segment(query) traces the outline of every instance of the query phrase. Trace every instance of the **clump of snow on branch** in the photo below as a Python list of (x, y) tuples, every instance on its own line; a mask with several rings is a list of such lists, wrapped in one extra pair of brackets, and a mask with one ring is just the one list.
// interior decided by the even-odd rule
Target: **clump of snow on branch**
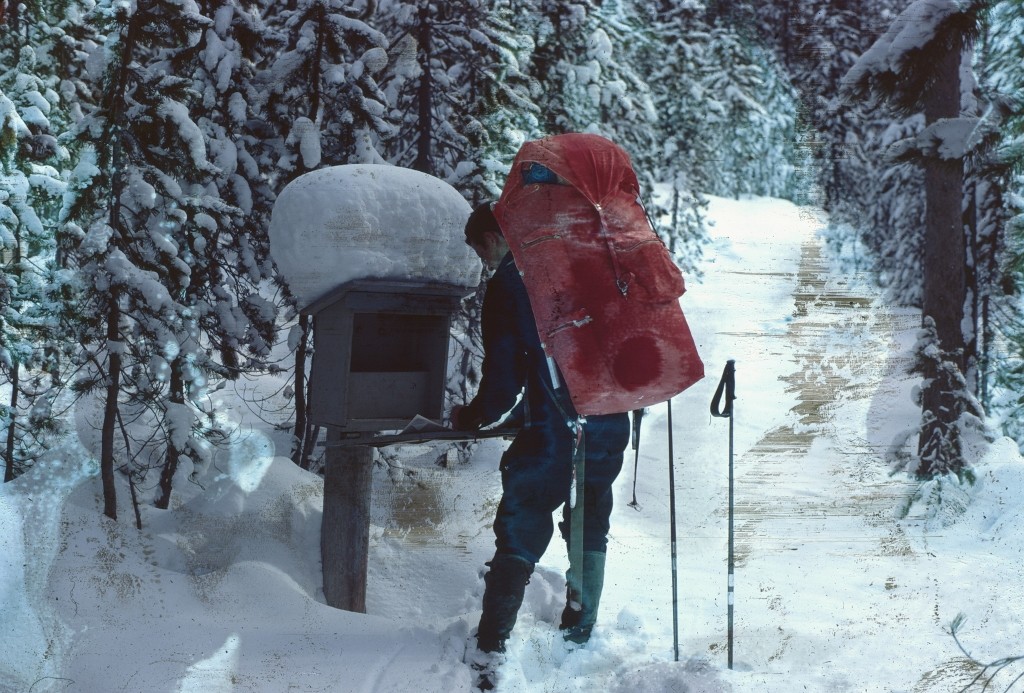
[(915, 0), (893, 23), (887, 32), (872, 45), (860, 58), (843, 79), (844, 85), (853, 85), (872, 75), (887, 73), (899, 74), (903, 69), (908, 58), (911, 53), (922, 49), (934, 40), (938, 28), (951, 17), (962, 12), (962, 8), (956, 0)]

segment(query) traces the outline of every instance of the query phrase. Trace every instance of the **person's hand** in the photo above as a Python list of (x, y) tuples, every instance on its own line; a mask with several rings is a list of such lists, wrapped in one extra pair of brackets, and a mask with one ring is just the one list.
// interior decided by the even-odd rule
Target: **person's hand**
[(454, 405), (450, 413), (450, 421), (452, 429), (462, 431), (475, 430), (479, 428), (479, 423), (472, 420), (466, 414), (466, 407), (463, 405)]

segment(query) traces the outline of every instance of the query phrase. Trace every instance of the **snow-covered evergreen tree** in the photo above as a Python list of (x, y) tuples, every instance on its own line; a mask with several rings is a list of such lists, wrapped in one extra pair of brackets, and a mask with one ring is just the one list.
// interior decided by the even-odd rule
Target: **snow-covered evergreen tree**
[(843, 166), (835, 174), (844, 178), (844, 182), (834, 188), (835, 202), (833, 207), (835, 222), (855, 225), (854, 234), (872, 254), (868, 266), (874, 266), (881, 285), (885, 287), (891, 300), (904, 305), (920, 306), (922, 297), (922, 232), (925, 216), (925, 202), (923, 172), (920, 166), (904, 161), (890, 161), (885, 154), (899, 143), (914, 137), (924, 128), (923, 116), (917, 115), (908, 118), (898, 117), (878, 133), (871, 127), (855, 131), (856, 143), (850, 146)]
[(718, 24), (711, 28), (704, 61), (705, 68), (701, 81), (703, 92), (709, 96), (706, 135), (711, 137), (718, 156), (711, 164), (714, 169), (712, 186), (705, 192), (736, 197), (743, 194), (777, 194), (791, 188), (790, 180), (795, 170), (794, 162), (787, 156), (786, 145), (796, 141), (796, 106), (792, 88), (775, 73), (774, 59), (768, 53), (747, 43), (734, 28)]
[[(530, 55), (534, 45), (533, 38), (516, 33), (514, 25), (515, 9), (513, 2), (483, 4), (488, 10), (483, 18), (482, 35), (487, 39), (473, 48), (465, 65), (476, 75), (470, 82), (469, 98), (470, 112), (480, 125), (471, 124), (471, 144), (470, 162), (478, 162), (478, 174), (458, 177), (455, 183), (462, 189), (481, 190), (491, 199), (497, 199), (516, 152), (524, 141), (541, 135), (540, 106), (536, 103), (537, 82), (527, 75)], [(477, 61), (472, 59), (474, 55), (483, 59)], [(479, 34), (471, 37), (479, 41)]]
[(398, 131), (387, 144), (387, 161), (430, 173), (450, 182), (473, 204), (498, 197), (512, 159), (522, 142), (538, 134), (538, 107), (533, 101), (532, 84), (525, 72), (533, 45), (529, 37), (513, 26), (513, 6), (507, 1), (462, 0), (458, 2), (396, 1), (381, 3), (378, 13), (394, 46), (386, 87)]
[[(969, 392), (957, 358), (941, 348), (934, 320), (926, 316), (914, 349), (915, 357), (914, 371), (922, 375), (925, 381), (924, 387), (917, 391), (923, 413), (916, 474), (923, 479), (952, 472), (960, 476), (969, 471), (963, 460), (963, 431), (970, 423), (980, 421), (983, 416), (980, 406)], [(937, 400), (937, 404), (928, 405), (929, 390)]]
[(690, 272), (695, 270), (706, 238), (705, 217), (708, 202), (703, 194), (710, 191), (713, 174), (712, 161), (717, 158), (713, 143), (704, 133), (709, 96), (704, 91), (701, 79), (707, 71), (705, 60), (709, 33), (703, 19), (705, 10), (702, 2), (691, 0), (683, 3), (660, 0), (639, 5), (638, 9), (648, 28), (639, 34), (631, 47), (631, 53), (650, 88), (657, 119), (658, 142), (649, 157), (653, 167), (652, 176), (667, 188), (665, 199), (661, 201), (661, 232), (674, 255)]
[(645, 185), (645, 191), (649, 198), (654, 179), (657, 132), (657, 113), (649, 86), (634, 66), (628, 47), (640, 28), (630, 5), (625, 7), (618, 1), (606, 1), (590, 14), (586, 29), (586, 41), (572, 63), (564, 62), (562, 66), (566, 79), (563, 87), (566, 99), (576, 107), (566, 115), (566, 122), (573, 130), (603, 134), (629, 152), (638, 176)]
[[(57, 3), (44, 3), (20, 13), (0, 27), (0, 91), (0, 262), (3, 272), (0, 282), (0, 387), (5, 401), (0, 404), (0, 450), (5, 462), (4, 480), (12, 479), (52, 445), (62, 430), (53, 407), (62, 393), (68, 352), (73, 345), (58, 325), (59, 303), (71, 293), (72, 277), (58, 267), (56, 217), (64, 187), (60, 170), (69, 160), (69, 152), (58, 140), (71, 117), (67, 105), (59, 95), (61, 67), (48, 54), (60, 29)], [(44, 9), (54, 12), (52, 27), (35, 15)]]
[(468, 147), (455, 167), (455, 175), (448, 180), (474, 204), (486, 199), (496, 199), (502, 189), (513, 158), (523, 142), (540, 135), (539, 108), (534, 99), (536, 84), (526, 73), (533, 44), (532, 38), (516, 31), (513, 22), (513, 7), (511, 2), (488, 2), (473, 0), (467, 8), (466, 26), (475, 28), (459, 43), (461, 66), (455, 71), (464, 85), (464, 102), (451, 104), (450, 128), (468, 133)]
[[(977, 118), (963, 112), (965, 97), (972, 95), (973, 83), (963, 87), (961, 77), (966, 74), (964, 57), (984, 4), (982, 0), (962, 5), (934, 0), (916, 0), (895, 20), (891, 28), (858, 61), (843, 80), (847, 92), (855, 96), (885, 98), (906, 115), (921, 112), (925, 118), (925, 129), (912, 140), (906, 140), (899, 146), (900, 156), (920, 163), (924, 170), (926, 203), (923, 235), (922, 310), (925, 320), (934, 322), (936, 359), (957, 366), (961, 374), (966, 372), (974, 354), (965, 352), (971, 344), (967, 275), (974, 259), (967, 251), (962, 214), (964, 190), (963, 161), (972, 148)], [(948, 388), (959, 387), (964, 378), (939, 377), (944, 369), (927, 374), (922, 395), (923, 420), (919, 447), (922, 462), (918, 472), (923, 475), (961, 471), (966, 464), (949, 432), (958, 424), (959, 412), (949, 406), (950, 398), (961, 398)], [(948, 454), (933, 455), (937, 437), (949, 441)]]
[(1020, 30), (1024, 17), (1024, 2), (1020, 0), (1003, 0), (994, 3), (988, 13), (978, 51), (979, 88), (986, 107), (984, 113), (985, 155), (972, 161), (972, 217), (976, 220), (977, 252), (976, 270), (979, 355), (979, 395), (991, 415), (1002, 424), (1003, 431), (1014, 438), (1024, 450), (1024, 401), (1021, 397), (1024, 387), (1024, 308), (1021, 302), (1021, 290), (1024, 285), (1024, 100), (1019, 89), (1024, 82), (1024, 34)]
[[(57, 431), (57, 423), (50, 415), (53, 402), (60, 389), (60, 340), (49, 304), (51, 293), (60, 293), (54, 277), (55, 237), (47, 212), (59, 198), (62, 184), (55, 168), (34, 159), (33, 141), (50, 141), (44, 104), (49, 104), (33, 86), (39, 86), (28, 72), (19, 71), (16, 87), (30, 87), (14, 98), (34, 95), (36, 104), (20, 108), (0, 90), (0, 263), (3, 273), (0, 279), (0, 389), (8, 400), (0, 404), (0, 437), (5, 465), (4, 481), (12, 480), (47, 447), (47, 435)], [(24, 59), (19, 64), (20, 71), (30, 67)]]
[[(78, 383), (82, 390), (98, 390), (104, 406), (99, 447), (105, 515), (117, 517), (115, 468), (138, 480), (153, 466), (172, 474), (182, 459), (204, 464), (211, 451), (205, 436), (218, 425), (203, 397), (214, 379), (233, 375), (237, 364), (233, 360), (246, 311), (235, 306), (234, 299), (250, 301), (219, 263), (240, 261), (228, 241), (222, 249), (221, 232), (237, 227), (238, 208), (222, 199), (216, 182), (222, 171), (210, 160), (206, 135), (190, 114), (200, 97), (191, 78), (178, 75), (176, 67), (189, 61), (214, 22), (200, 13), (196, 3), (155, 0), (133, 4), (100, 2), (90, 19), (107, 29), (106, 66), (100, 86), (101, 102), (78, 125), (78, 138), (86, 144), (72, 176), (61, 217), (70, 230), (82, 229), (73, 258), (84, 285), (78, 303), (82, 316), (77, 326), (86, 376)], [(255, 342), (257, 354), (266, 347)]]
[(895, 18), (895, 10), (906, 4), (887, 0), (849, 0), (839, 4), (822, 0), (789, 0), (783, 3), (773, 3), (757, 18), (759, 35), (770, 39), (789, 72), (790, 81), (801, 91), (802, 119), (821, 137), (808, 150), (820, 169), (819, 182), (824, 204), (830, 211), (847, 204), (847, 198), (864, 187), (862, 164), (873, 159), (876, 167), (884, 165), (874, 151), (867, 158), (857, 149), (861, 140), (876, 138), (879, 127), (886, 127), (891, 120), (890, 113), (881, 117), (855, 103), (838, 103), (836, 98), (840, 81), (857, 59)]
[(641, 28), (630, 3), (610, 2), (553, 3), (546, 0), (539, 0), (524, 26), (536, 35), (537, 46), (534, 52), (531, 69), (540, 86), (540, 104), (546, 134), (569, 132), (591, 132), (603, 135), (616, 142), (629, 153), (641, 182), (643, 192), (649, 198), (652, 191), (657, 153), (657, 113), (650, 89), (632, 61), (631, 44)]
[[(180, 230), (187, 243), (180, 255), (193, 268), (187, 284), (176, 298), (189, 312), (202, 337), (202, 347), (210, 353), (195, 360), (208, 379), (237, 379), (241, 374), (263, 369), (275, 339), (277, 306), (260, 293), (261, 286), (273, 278), (267, 231), (273, 196), (250, 149), (260, 147), (254, 136), (249, 103), (255, 95), (253, 60), (259, 58), (254, 44), (262, 29), (256, 17), (234, 0), (206, 0), (202, 4), (203, 15), (213, 20), (194, 44), (169, 51), (152, 68), (192, 76), (188, 103), (196, 130), (187, 125), (192, 147), (206, 151), (208, 160), (182, 189), (187, 215)], [(174, 475), (186, 450), (173, 443), (168, 446), (156, 506), (168, 508)], [(169, 400), (180, 409), (186, 402), (185, 358), (170, 361)], [(215, 411), (204, 406), (205, 417), (212, 421)]]
[(361, 19), (353, 8), (337, 0), (297, 0), (285, 9), (279, 9), (267, 26), (273, 33), (267, 38), (278, 43), (279, 53), (257, 78), (265, 93), (263, 108), (277, 138), (278, 160), (272, 179), (277, 191), (298, 174), (324, 166), (351, 163), (380, 163), (382, 159), (377, 149), (379, 140), (388, 136), (393, 128), (386, 120), (387, 99), (378, 85), (378, 78), (388, 64), (387, 38)]
[(532, 37), (535, 44), (530, 60), (529, 73), (537, 82), (538, 89), (536, 100), (540, 110), (540, 130), (547, 135), (577, 131), (593, 119), (587, 117), (588, 108), (593, 113), (592, 99), (585, 88), (579, 88), (576, 70), (585, 70), (588, 43), (596, 26), (594, 18), (598, 6), (591, 0), (578, 0), (570, 2), (555, 0), (529, 0), (518, 4), (515, 20), (516, 29)]

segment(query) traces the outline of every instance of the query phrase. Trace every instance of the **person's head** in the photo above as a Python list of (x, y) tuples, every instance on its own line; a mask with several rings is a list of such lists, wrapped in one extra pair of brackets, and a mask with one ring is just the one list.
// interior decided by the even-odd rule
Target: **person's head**
[(484, 203), (474, 209), (465, 226), (465, 241), (488, 267), (493, 268), (497, 266), (508, 251), (508, 246), (489, 203)]

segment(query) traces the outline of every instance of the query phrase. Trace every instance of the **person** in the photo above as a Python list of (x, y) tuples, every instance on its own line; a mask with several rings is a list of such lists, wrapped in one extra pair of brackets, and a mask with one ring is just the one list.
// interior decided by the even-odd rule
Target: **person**
[[(564, 516), (558, 527), (567, 544), (571, 535), (570, 489), (573, 475), (574, 434), (569, 425), (578, 418), (568, 397), (555, 384), (537, 331), (526, 288), (489, 203), (475, 208), (465, 227), (466, 241), (494, 273), (487, 283), (481, 318), (484, 356), (479, 390), (470, 403), (452, 408), (453, 428), (472, 431), (497, 422), (514, 407), (522, 412), (521, 428), (500, 460), (502, 495), (493, 524), (496, 549), (486, 574), (481, 616), (476, 634), (478, 650), (483, 653), (503, 653), (534, 569), (553, 537), (553, 512), (562, 506)], [(571, 566), (567, 576), (567, 601), (560, 626), (566, 640), (582, 644), (589, 639), (596, 620), (603, 585), (606, 550), (613, 500), (611, 486), (622, 468), (623, 454), (630, 434), (627, 413), (587, 417), (584, 427), (585, 472), (583, 494), (583, 566)], [(582, 573), (582, 590), (574, 576)]]

